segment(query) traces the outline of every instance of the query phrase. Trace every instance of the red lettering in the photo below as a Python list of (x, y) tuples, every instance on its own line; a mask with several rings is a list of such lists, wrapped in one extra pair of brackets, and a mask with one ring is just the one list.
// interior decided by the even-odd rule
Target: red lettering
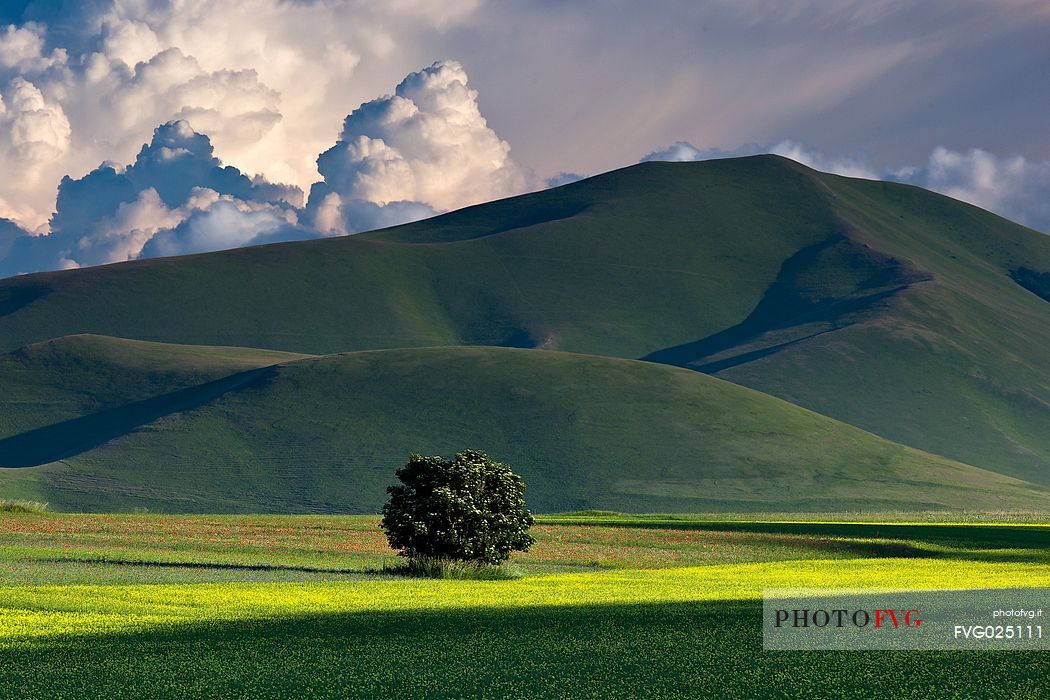
[(882, 628), (882, 623), (887, 615), (892, 623), (893, 628), (898, 628), (899, 624), (896, 615), (896, 611), (891, 609), (880, 609), (875, 611), (875, 621), (874, 628)]

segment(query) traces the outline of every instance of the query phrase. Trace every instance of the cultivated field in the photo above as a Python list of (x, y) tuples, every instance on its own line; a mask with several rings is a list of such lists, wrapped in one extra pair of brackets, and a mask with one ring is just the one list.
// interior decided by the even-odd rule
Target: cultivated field
[(0, 535), (0, 697), (205, 697), (220, 693), (248, 697), (367, 696), (523, 696), (625, 697), (629, 696), (800, 697), (1037, 697), (1050, 673), (1050, 660), (1037, 653), (911, 652), (761, 652), (760, 599), (762, 588), (783, 586), (940, 588), (1050, 586), (1050, 529), (1035, 522), (897, 522), (626, 517), (609, 514), (542, 518), (533, 552), (513, 558), (510, 568), (519, 578), (499, 581), (414, 580), (385, 575), (382, 566), (395, 560), (371, 517), (79, 515), (2, 512)]

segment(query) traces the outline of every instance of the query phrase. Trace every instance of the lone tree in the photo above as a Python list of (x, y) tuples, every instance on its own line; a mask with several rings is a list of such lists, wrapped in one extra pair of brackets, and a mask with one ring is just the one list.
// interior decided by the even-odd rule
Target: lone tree
[(414, 560), (455, 560), (480, 565), (498, 565), (509, 557), (511, 551), (527, 551), (534, 541), (528, 530), (535, 522), (524, 501), (525, 483), (505, 464), (494, 461), (481, 451), (468, 450), (458, 453), (450, 461), (438, 456), (412, 455), (407, 464), (396, 472), (400, 484), (388, 488), (389, 498), (383, 509), (382, 527), (392, 547)]

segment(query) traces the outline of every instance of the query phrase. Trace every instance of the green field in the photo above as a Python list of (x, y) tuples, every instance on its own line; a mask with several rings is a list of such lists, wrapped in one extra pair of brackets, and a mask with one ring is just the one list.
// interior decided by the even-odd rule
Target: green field
[(632, 517), (609, 514), (540, 517), (535, 548), (509, 564), (518, 579), (499, 581), (412, 580), (380, 573), (393, 557), (371, 517), (97, 515), (0, 513), (0, 688), (4, 697), (289, 697), (463, 696), (688, 697), (1037, 697), (1050, 669), (1046, 654), (997, 652), (761, 652), (760, 599), (762, 588), (790, 586), (889, 588), (1050, 587), (1050, 526), (1035, 522), (931, 523), (718, 518), (695, 516)]

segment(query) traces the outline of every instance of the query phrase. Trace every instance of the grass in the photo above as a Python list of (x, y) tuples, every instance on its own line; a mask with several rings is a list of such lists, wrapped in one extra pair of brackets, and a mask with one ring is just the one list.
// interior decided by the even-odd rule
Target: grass
[(173, 630), (81, 635), (5, 650), (0, 683), (28, 697), (214, 697), (218, 695), (260, 698), (309, 697), (422, 697), (769, 698), (1029, 698), (1041, 696), (1050, 667), (1045, 653), (915, 652), (911, 653), (801, 652), (761, 653), (760, 606), (752, 601), (648, 604), (554, 606), (399, 612), (339, 613), (186, 626)]
[(452, 580), (484, 580), (488, 581), (511, 580), (521, 577), (506, 565), (497, 565), (475, 562), (470, 562), (430, 557), (413, 557), (391, 564), (387, 564), (379, 571), (384, 574), (407, 577)]
[[(83, 331), (163, 342), (270, 348), (311, 354), (442, 345), (513, 345), (628, 358), (648, 357), (702, 369), (911, 446), (1030, 481), (1050, 485), (1050, 435), (1044, 429), (1050, 413), (1050, 358), (1039, 349), (1050, 346), (1050, 306), (1009, 276), (1022, 266), (1036, 275), (1050, 272), (1050, 239), (972, 207), (907, 186), (822, 175), (780, 158), (760, 157), (697, 163), (649, 163), (555, 189), (476, 207), (396, 229), (337, 240), (302, 242), (18, 278), (0, 281), (0, 350)], [(39, 402), (18, 389), (0, 416), (20, 415), (16, 407)], [(638, 510), (639, 504), (578, 504), (558, 508), (598, 507)], [(673, 503), (656, 510), (710, 509)]]
[[(159, 344), (81, 337), (50, 342), (45, 348), (0, 358), (0, 382), (10, 375), (42, 395), (69, 396), (70, 402), (37, 400), (26, 413), (39, 423), (50, 409), (55, 423), (0, 440), (0, 464), (45, 464), (35, 468), (0, 470), (0, 495), (48, 501), (59, 510), (127, 511), (142, 507), (161, 512), (377, 512), (407, 446), (426, 454), (447, 454), (471, 446), (482, 447), (512, 465), (529, 483), (528, 502), (540, 512), (592, 507), (635, 511), (929, 509), (1050, 510), (1050, 490), (911, 450), (773, 398), (696, 372), (651, 363), (548, 351), (477, 347), (374, 351), (299, 359), (225, 348), (221, 364), (206, 349), (173, 347), (167, 361)], [(193, 379), (190, 373), (201, 353), (211, 373)], [(72, 406), (87, 395), (97, 406)], [(167, 376), (150, 368), (169, 367)]]
[(185, 625), (329, 614), (392, 612), (404, 613), (485, 609), (526, 609), (540, 606), (623, 605), (759, 599), (763, 589), (782, 587), (786, 581), (799, 588), (882, 589), (894, 590), (968, 588), (1050, 587), (1050, 564), (972, 562), (962, 572), (954, 561), (885, 559), (865, 560), (764, 562), (664, 569), (540, 575), (515, 579), (493, 580), (389, 577), (385, 580), (312, 583), (222, 583), (97, 586), (93, 585), (9, 587), (3, 590), (0, 642), (5, 647), (96, 631), (121, 632), (158, 628), (176, 629)]
[[(58, 583), (70, 585), (91, 584), (185, 583), (223, 581), (286, 581), (341, 580), (372, 577), (402, 563), (380, 533), (377, 516), (233, 516), (97, 515), (47, 513), (0, 515), (0, 584), (35, 585)], [(658, 526), (612, 527), (590, 523), (554, 524), (543, 516), (533, 531), (538, 543), (529, 552), (515, 554), (509, 566), (516, 574), (535, 575), (774, 561), (868, 557), (924, 556), (924, 542), (840, 536), (834, 533), (800, 534), (749, 531), (727, 523), (720, 529), (698, 529), (691, 520)], [(957, 539), (979, 543), (982, 529), (957, 531)], [(971, 547), (958, 555), (981, 556), (986, 553)]]
[[(991, 652), (761, 652), (760, 597), (764, 587), (882, 588), (1050, 587), (1050, 546), (1034, 524), (1024, 559), (1011, 559), (989, 533), (1019, 524), (949, 524), (949, 539), (929, 542), (934, 526), (901, 524), (885, 538), (860, 537), (852, 530), (784, 534), (773, 520), (724, 522), (712, 530), (689, 528), (715, 524), (713, 518), (636, 519), (618, 515), (619, 525), (555, 524), (552, 517), (538, 527), (536, 551), (511, 560), (523, 575), (513, 580), (439, 580), (379, 574), (375, 562), (393, 561), (392, 551), (382, 548), (375, 517), (7, 514), (0, 521), (0, 641), (0, 695), (17, 689), (20, 697), (346, 697), (409, 696), (831, 698), (1038, 697), (1050, 666), (1044, 654)], [(245, 581), (235, 564), (336, 566), (354, 558), (366, 571), (316, 579)], [(142, 560), (232, 564), (226, 569), (182, 570), (183, 582), (142, 578), (129, 553)], [(45, 561), (51, 568), (50, 586), (11, 578), (6, 566)], [(74, 560), (81, 549), (109, 553), (108, 580)]]
[[(171, 345), (89, 335), (76, 335), (33, 344), (0, 357), (0, 380), (5, 390), (5, 410), (0, 411), (0, 439), (99, 414), (111, 413), (129, 405), (134, 406), (155, 398), (195, 389), (230, 376), (285, 361), (301, 359), (304, 355), (240, 348)], [(126, 417), (122, 423), (118, 414), (109, 421), (130, 430), (135, 424), (133, 417)], [(13, 448), (5, 449), (5, 466), (13, 466)], [(208, 396), (200, 396), (199, 404), (208, 400)]]
[(8, 499), (0, 499), (0, 513), (45, 513), (48, 509), (48, 504), (35, 501)]

